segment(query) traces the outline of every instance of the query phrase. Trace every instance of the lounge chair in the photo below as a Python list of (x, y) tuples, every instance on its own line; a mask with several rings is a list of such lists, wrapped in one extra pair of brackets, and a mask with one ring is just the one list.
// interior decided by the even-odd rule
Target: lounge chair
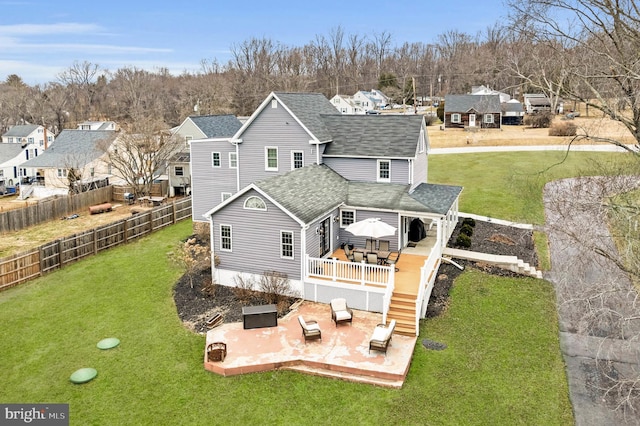
[(358, 251), (354, 251), (353, 253), (353, 257), (352, 261), (355, 262), (360, 262), (364, 261), (364, 255), (362, 252)]
[(387, 240), (380, 240), (378, 244), (379, 244), (378, 250), (381, 251), (389, 251), (389, 241)]
[(321, 330), (317, 322), (313, 320), (305, 321), (302, 316), (298, 316), (298, 320), (302, 329), (302, 333), (304, 338), (305, 344), (307, 340), (321, 339)]
[(378, 264), (379, 260), (377, 254), (375, 253), (368, 253), (367, 256), (367, 263), (372, 264)]
[(402, 251), (397, 251), (399, 252), (391, 252), (389, 256), (385, 261), (386, 265), (391, 266), (395, 266), (395, 271), (398, 273), (399, 269), (396, 265), (399, 260), (401, 252)]
[(369, 354), (372, 349), (375, 350), (386, 353), (392, 337), (395, 328), (396, 322), (395, 320), (391, 320), (389, 325), (382, 324), (378, 324), (375, 328), (372, 334), (369, 345)]
[(353, 317), (353, 312), (347, 305), (346, 299), (342, 298), (335, 298), (330, 301), (332, 320), (335, 322), (336, 328), (339, 323), (343, 323), (347, 322), (352, 323)]

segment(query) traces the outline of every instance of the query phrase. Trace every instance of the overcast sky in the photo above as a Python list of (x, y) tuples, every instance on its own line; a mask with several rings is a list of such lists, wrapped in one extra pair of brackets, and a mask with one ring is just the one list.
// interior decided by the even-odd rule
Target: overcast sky
[(435, 42), (439, 34), (452, 30), (473, 34), (492, 26), (506, 15), (502, 0), (458, 0), (454, 2), (425, 0), (410, 1), (362, 0), (289, 1), (277, 0), (176, 1), (116, 0), (103, 2), (87, 0), (0, 0), (0, 80), (4, 81), (8, 75), (16, 74), (30, 85), (55, 81), (58, 74), (75, 63), (87, 61), (113, 71), (126, 66), (154, 71), (165, 67), (173, 74), (201, 71), (201, 61), (217, 59), (220, 64), (227, 64), (232, 46), (253, 38), (267, 38), (287, 46), (301, 46), (314, 40), (317, 35), (330, 36), (331, 30), (341, 26), (346, 35), (372, 36), (384, 31), (392, 35), (392, 45), (400, 45), (405, 42)]

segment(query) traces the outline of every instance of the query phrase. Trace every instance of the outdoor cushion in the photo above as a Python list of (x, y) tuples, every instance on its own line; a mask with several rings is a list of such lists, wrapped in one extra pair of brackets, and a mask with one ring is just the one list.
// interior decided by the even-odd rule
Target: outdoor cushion
[(336, 311), (346, 311), (347, 307), (346, 303), (346, 299), (342, 298), (331, 299), (331, 304), (332, 308)]
[(318, 324), (316, 323), (310, 324), (306, 324), (306, 322), (304, 327), (309, 331), (316, 330), (320, 330), (320, 328)]
[(351, 318), (351, 316), (348, 311), (345, 310), (335, 311), (336, 320), (339, 321), (346, 320)]
[(373, 334), (370, 340), (373, 340), (382, 341), (386, 340), (388, 335), (389, 329), (385, 327), (386, 328), (380, 327), (375, 327)]

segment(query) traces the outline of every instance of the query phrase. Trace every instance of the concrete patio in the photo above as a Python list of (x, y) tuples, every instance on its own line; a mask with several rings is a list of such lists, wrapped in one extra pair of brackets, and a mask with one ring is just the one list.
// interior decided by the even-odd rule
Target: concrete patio
[[(335, 378), (351, 381), (395, 388), (402, 387), (410, 365), (417, 337), (394, 334), (386, 354), (373, 350), (369, 354), (369, 340), (376, 325), (382, 322), (382, 314), (354, 310), (353, 325), (341, 324), (337, 328), (331, 319), (331, 313), (329, 305), (304, 301), (296, 310), (289, 313), (285, 318), (279, 319), (277, 327), (249, 329), (245, 330), (242, 323), (224, 324), (207, 332), (203, 366), (209, 371), (226, 376), (282, 369), (294, 370), (309, 374)], [(297, 316), (301, 314), (306, 321), (313, 320), (317, 321), (322, 331), (322, 340), (304, 341)], [(226, 343), (227, 353), (224, 361), (207, 362), (206, 346), (215, 342)]]

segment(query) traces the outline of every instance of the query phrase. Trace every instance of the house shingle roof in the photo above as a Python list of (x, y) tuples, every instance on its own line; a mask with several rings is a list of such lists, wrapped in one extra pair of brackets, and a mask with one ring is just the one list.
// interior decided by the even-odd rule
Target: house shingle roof
[(38, 128), (40, 126), (33, 124), (29, 124), (27, 125), (16, 125), (10, 128), (7, 132), (3, 134), (3, 136), (12, 137), (26, 137)]
[(235, 115), (228, 114), (226, 115), (215, 115), (193, 116), (189, 117), (200, 130), (205, 134), (207, 138), (229, 138), (232, 136), (241, 128), (242, 124)]
[(445, 112), (456, 112), (458, 113), (473, 110), (479, 113), (501, 113), (501, 104), (499, 95), (445, 95)]
[(338, 206), (343, 204), (353, 207), (373, 208), (386, 210), (436, 214), (443, 215), (447, 213), (462, 190), (461, 186), (439, 185), (423, 183), (417, 186), (413, 192), (409, 193), (409, 185), (382, 183), (352, 182), (346, 179), (325, 165), (311, 165), (260, 181), (254, 184), (302, 222), (308, 223)]
[(65, 129), (60, 133), (51, 147), (38, 156), (23, 163), (22, 167), (80, 167), (100, 157), (105, 152), (100, 148), (100, 144), (112, 142), (116, 136), (116, 131), (82, 130), (75, 130)]
[(337, 110), (325, 96), (319, 93), (296, 93), (274, 92), (275, 97), (281, 101), (302, 123), (320, 142), (325, 142), (330, 141), (332, 136), (326, 127), (321, 115), (341, 115)]
[(3, 163), (12, 159), (18, 156), (23, 149), (21, 144), (6, 143), (0, 143), (0, 163)]
[(328, 144), (323, 156), (333, 156), (384, 157), (400, 157), (413, 158), (415, 155), (422, 125), (424, 119), (422, 115), (329, 115), (321, 117), (332, 137), (332, 142)]
[(297, 218), (306, 223), (312, 221), (322, 214), (340, 205), (346, 197), (348, 181), (336, 172), (324, 165), (310, 165), (281, 175), (272, 177), (255, 183), (255, 185), (276, 201)]

